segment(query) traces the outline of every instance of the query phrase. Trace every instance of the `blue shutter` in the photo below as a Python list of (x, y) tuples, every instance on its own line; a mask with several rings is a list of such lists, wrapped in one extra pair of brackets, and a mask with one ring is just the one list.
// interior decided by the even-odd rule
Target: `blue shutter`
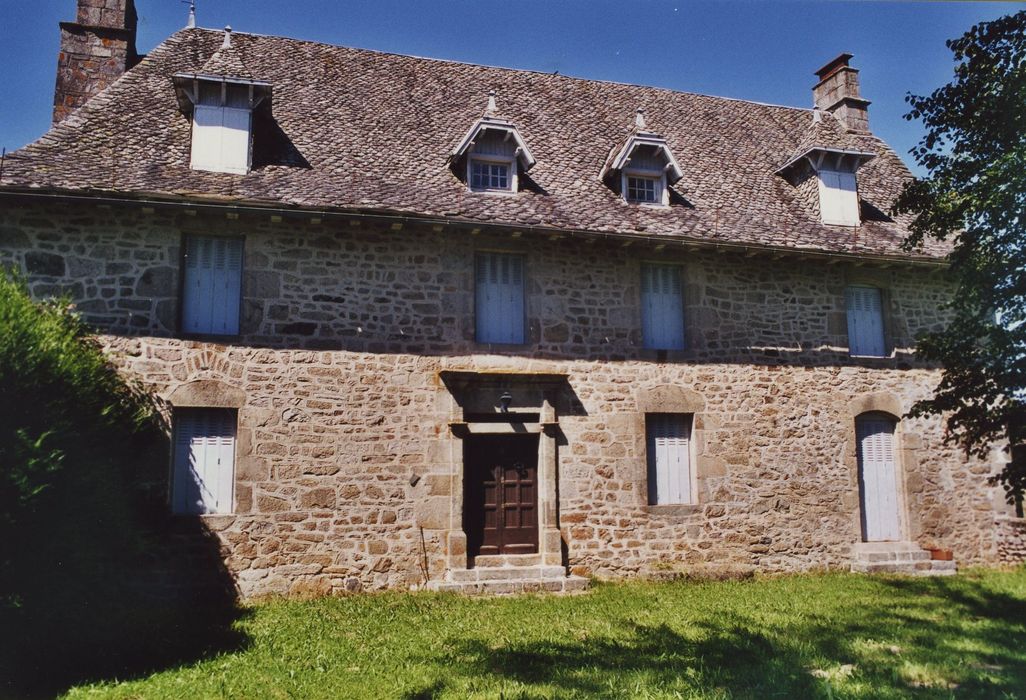
[(882, 296), (879, 288), (856, 286), (846, 288), (846, 298), (849, 344), (850, 354), (854, 356), (874, 356), (881, 357), (886, 355), (882, 313)]
[(524, 343), (524, 265), (522, 256), (496, 253), (482, 253), (477, 256), (475, 276), (476, 296), (475, 312), (476, 338), (480, 343), (519, 344)]
[(233, 509), (235, 429), (236, 419), (233, 411), (222, 409), (186, 409), (176, 413), (172, 497), (173, 512), (184, 514), (231, 513)]
[(693, 502), (691, 465), (690, 458), (691, 416), (683, 414), (653, 414), (648, 416), (647, 427), (647, 447), (649, 467), (649, 501), (653, 504), (687, 504)]
[(680, 268), (672, 265), (643, 264), (641, 269), (642, 297), (642, 322), (644, 347), (651, 349), (675, 350), (684, 348), (684, 320)]
[(198, 236), (189, 236), (186, 241), (185, 276), (183, 291), (183, 330), (188, 333), (234, 335), (238, 333), (241, 295), (241, 282), (243, 243), (241, 239), (218, 238)]

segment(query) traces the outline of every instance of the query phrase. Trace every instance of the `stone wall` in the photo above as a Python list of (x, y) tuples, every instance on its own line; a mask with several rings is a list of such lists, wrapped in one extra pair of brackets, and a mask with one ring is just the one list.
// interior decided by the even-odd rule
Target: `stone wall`
[(999, 517), (997, 521), (998, 543), (998, 561), (1004, 564), (1019, 564), (1026, 563), (1026, 519), (1008, 516)]
[[(922, 269), (884, 269), (740, 256), (601, 241), (502, 236), (447, 229), (246, 217), (236, 219), (133, 208), (83, 208), (60, 214), (29, 206), (0, 210), (0, 261), (24, 268), (35, 297), (69, 292), (125, 371), (168, 400), (196, 382), (220, 382), (241, 392), (236, 471), (236, 513), (203, 518), (226, 545), (226, 558), (245, 595), (418, 585), (445, 572), (448, 528), (460, 517), (448, 508), (461, 439), (450, 431), (452, 397), (438, 373), (444, 370), (539, 372), (568, 375), (558, 417), (559, 523), (573, 570), (610, 577), (670, 571), (846, 569), (860, 535), (854, 418), (862, 410), (883, 410), (899, 415), (931, 391), (939, 376), (908, 351), (915, 334), (944, 323), (937, 307), (947, 291), (939, 279)], [(939, 421), (902, 421), (898, 433), (907, 537), (925, 546), (953, 549), (961, 564), (997, 562), (993, 490), (985, 484), (991, 467), (943, 446)], [(176, 338), (179, 261), (183, 231), (245, 236), (242, 335), (232, 341)], [(694, 407), (698, 504), (668, 507), (647, 505), (644, 418), (669, 388), (686, 388)], [(528, 343), (517, 347), (483, 346), (474, 342), (473, 263), (475, 250), (504, 250), (526, 254)], [(684, 268), (688, 350), (664, 353), (641, 349), (639, 268), (642, 261), (678, 261)], [(891, 358), (853, 359), (847, 356), (844, 286), (855, 281), (884, 288)], [(514, 411), (527, 400), (514, 392)]]

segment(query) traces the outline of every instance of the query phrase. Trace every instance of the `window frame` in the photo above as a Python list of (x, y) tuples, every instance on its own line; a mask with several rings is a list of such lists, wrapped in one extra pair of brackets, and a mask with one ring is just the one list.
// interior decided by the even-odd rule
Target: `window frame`
[[(852, 358), (884, 359), (889, 358), (893, 354), (889, 337), (886, 307), (888, 296), (885, 289), (876, 285), (865, 283), (847, 283), (844, 288), (844, 302), (848, 355)], [(879, 315), (881, 350), (880, 354), (868, 354), (864, 352), (856, 352), (853, 335), (851, 331), (852, 317), (853, 310), (849, 307), (849, 293), (850, 289), (866, 289), (875, 290), (879, 297), (880, 308)]]
[[(685, 286), (686, 270), (684, 264), (672, 262), (661, 261), (641, 260), (638, 267), (638, 306), (641, 317), (641, 345), (643, 350), (665, 353), (670, 352), (679, 352), (687, 350), (689, 346), (687, 336), (688, 330), (686, 309)], [(649, 343), (649, 335), (646, 323), (644, 277), (646, 267), (656, 267), (675, 268), (678, 274), (680, 307), (680, 345), (676, 347), (659, 347)]]
[[(247, 237), (243, 235), (219, 234), (192, 231), (182, 233), (180, 240), (179, 267), (177, 305), (177, 335), (184, 338), (213, 339), (237, 338), (242, 335), (243, 316), (246, 287), (246, 263)], [(193, 237), (206, 238), (218, 238), (236, 240), (240, 241), (242, 246), (239, 277), (240, 275), (238, 302), (238, 328), (235, 333), (197, 332), (185, 330), (185, 304), (188, 239)]]
[[(651, 207), (663, 207), (668, 206), (668, 187), (665, 171), (657, 171), (638, 169), (624, 169), (621, 174), (621, 191), (624, 201), (630, 204)], [(629, 183), (631, 178), (653, 181), (655, 188), (655, 197), (654, 201), (632, 199), (629, 195), (630, 190)]]
[[(469, 191), (480, 194), (497, 194), (506, 195), (515, 194), (519, 187), (519, 181), (516, 157), (510, 158), (489, 154), (481, 154), (472, 152), (467, 156), (466, 175), (467, 187)], [(473, 187), (473, 163), (478, 163), (490, 165), (506, 165), (508, 174), (507, 178), (509, 186), (507, 188)]]
[[(514, 347), (521, 347), (529, 344), (528, 303), (528, 286), (527, 282), (528, 268), (528, 257), (525, 253), (505, 250), (478, 249), (473, 252), (473, 308), (474, 342), (480, 345)], [(480, 339), (478, 317), (482, 310), (479, 302), (478, 281), (479, 260), (483, 256), (497, 256), (495, 255), (521, 259), (521, 278), (522, 308), (520, 334), (521, 340), (517, 342), (502, 342)]]
[[(696, 414), (687, 412), (646, 412), (644, 416), (645, 471), (646, 477), (646, 503), (649, 508), (656, 508), (680, 506), (695, 506), (699, 504), (698, 493), (697, 462), (695, 444), (695, 434)], [(652, 433), (655, 420), (668, 420), (675, 417), (683, 421), (688, 441), (686, 454), (688, 490), (689, 500), (683, 501), (658, 501), (658, 466), (657, 455), (653, 452), (654, 440)]]
[[(239, 446), (239, 411), (235, 408), (200, 406), (173, 407), (172, 414), (172, 421), (169, 477), (167, 493), (167, 502), (170, 513), (176, 517), (202, 517), (232, 515), (236, 513), (236, 495), (237, 489)], [(176, 500), (177, 493), (176, 484), (178, 475), (179, 451), (178, 438), (183, 415), (195, 414), (200, 412), (217, 412), (230, 414), (232, 430), (232, 447), (230, 493), (227, 499), (231, 506), (226, 511), (204, 512), (181, 511), (177, 509)]]
[[(855, 227), (861, 225), (861, 210), (858, 193), (858, 183), (856, 173), (848, 171), (823, 168), (817, 171), (819, 198), (820, 219), (822, 224)], [(840, 187), (831, 187), (824, 180), (824, 175), (837, 177), (840, 185), (840, 178), (850, 178), (853, 188), (849, 195), (847, 190)], [(853, 206), (845, 207), (839, 199), (843, 196), (851, 196)], [(826, 205), (828, 201), (836, 201), (838, 209), (828, 212)], [(854, 218), (844, 218), (844, 214), (852, 214)]]

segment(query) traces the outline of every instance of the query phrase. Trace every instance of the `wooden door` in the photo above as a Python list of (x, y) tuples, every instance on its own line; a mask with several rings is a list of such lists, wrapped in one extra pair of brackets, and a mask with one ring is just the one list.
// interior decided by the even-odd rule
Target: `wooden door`
[(857, 443), (863, 534), (865, 541), (898, 541), (902, 539), (901, 534), (897, 470), (894, 445), (895, 422), (884, 415), (869, 414), (857, 420)]
[(537, 462), (539, 441), (538, 435), (496, 435), (492, 436), (470, 436), (464, 440), (464, 529), (468, 537), (468, 555), (529, 554), (538, 552), (538, 506)]

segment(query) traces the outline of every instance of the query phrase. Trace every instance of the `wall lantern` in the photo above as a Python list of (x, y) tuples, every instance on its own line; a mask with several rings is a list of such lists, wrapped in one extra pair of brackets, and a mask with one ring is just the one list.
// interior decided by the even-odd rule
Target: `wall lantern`
[(508, 390), (502, 393), (499, 398), (501, 412), (504, 414), (508, 413), (511, 402), (513, 398), (511, 394)]

